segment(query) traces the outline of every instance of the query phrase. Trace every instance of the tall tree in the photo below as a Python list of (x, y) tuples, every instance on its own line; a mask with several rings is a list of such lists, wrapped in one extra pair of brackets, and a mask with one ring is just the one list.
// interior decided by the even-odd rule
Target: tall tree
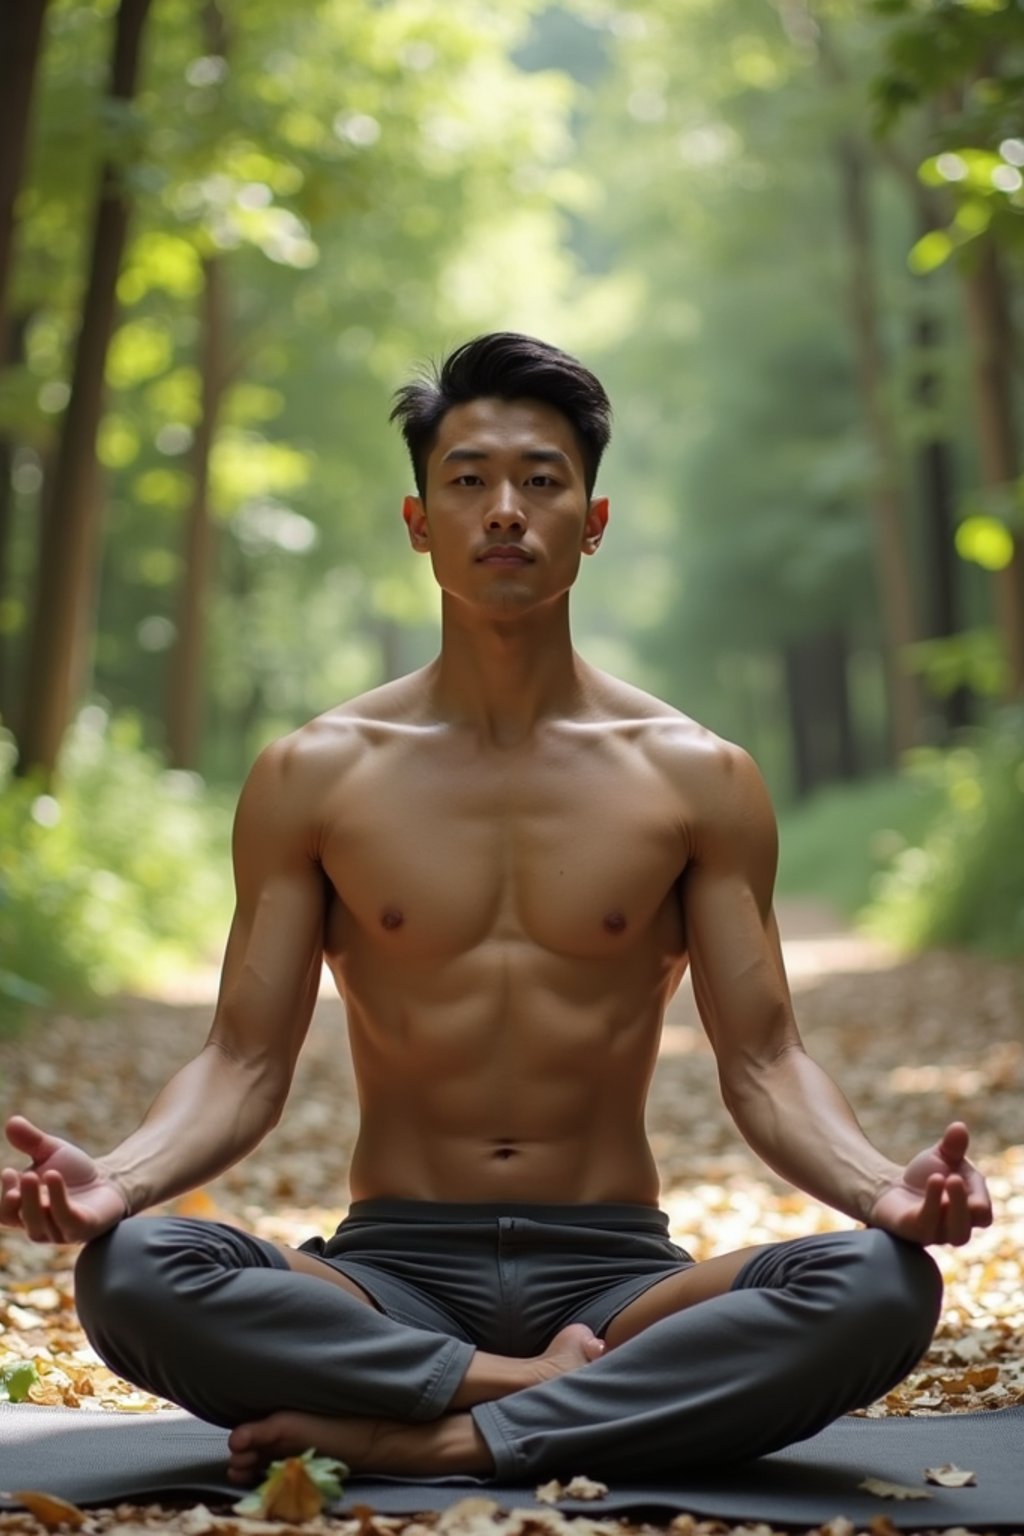
[(0, 143), (4, 147), (0, 159), (0, 366), (8, 358), (7, 331), (9, 306), (7, 300), (15, 226), (15, 206), (24, 171), (29, 137), (32, 103), (41, 54), (42, 32), (48, 0), (13, 0), (0, 9)]
[[(105, 364), (116, 313), (116, 288), (129, 222), (130, 202), (122, 167), (109, 160), (103, 164), (94, 220), (89, 271), (73, 366), (70, 393), (45, 506), (34, 615), (27, 669), (27, 693), (19, 739), (19, 773), (40, 770), (45, 777), (52, 775), (74, 702), (93, 591), (100, 524), (96, 442), (103, 406)], [(123, 110), (135, 95), (144, 27), (151, 0), (120, 0), (115, 23), (108, 93), (111, 104)]]
[[(191, 499), (187, 513), (184, 556), (179, 587), (176, 634), (170, 661), (167, 727), (167, 753), (174, 767), (191, 769), (196, 766), (201, 733), (207, 608), (215, 560), (214, 531), (210, 503), (210, 464), (228, 378), (227, 347), (227, 279), (224, 256), (209, 253), (202, 262), (203, 283), (200, 299), (200, 415), (193, 446)], [(221, 68), (226, 67), (228, 48), (226, 21), (218, 0), (206, 0), (202, 20), (206, 58)]]

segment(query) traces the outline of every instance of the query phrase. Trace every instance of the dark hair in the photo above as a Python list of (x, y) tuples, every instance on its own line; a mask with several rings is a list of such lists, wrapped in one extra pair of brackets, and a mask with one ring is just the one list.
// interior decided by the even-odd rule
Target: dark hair
[(390, 421), (398, 420), (410, 455), (418, 493), (425, 495), (426, 463), (444, 415), (455, 406), (483, 397), (538, 400), (555, 408), (568, 419), (576, 435), (584, 466), (587, 497), (591, 496), (601, 458), (610, 437), (611, 406), (604, 389), (595, 375), (570, 355), (540, 340), (516, 333), (502, 332), (481, 335), (455, 349), (441, 364), (429, 367), (420, 378), (397, 389)]

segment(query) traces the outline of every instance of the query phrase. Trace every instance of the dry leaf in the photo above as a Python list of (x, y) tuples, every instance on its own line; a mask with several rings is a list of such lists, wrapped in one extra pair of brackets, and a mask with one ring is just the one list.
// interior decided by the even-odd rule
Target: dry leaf
[(565, 1497), (583, 1500), (597, 1500), (605, 1497), (609, 1491), (608, 1486), (585, 1475), (580, 1474), (573, 1477), (565, 1487), (564, 1492)]
[(880, 1498), (887, 1498), (900, 1501), (905, 1500), (913, 1500), (930, 1499), (931, 1495), (926, 1490), (910, 1487), (875, 1477), (868, 1477), (857, 1486), (862, 1489)]
[(837, 1516), (830, 1520), (820, 1527), (820, 1536), (854, 1536), (855, 1530), (854, 1523), (845, 1517)]
[(535, 1490), (535, 1498), (540, 1502), (554, 1505), (563, 1495), (562, 1485), (556, 1478), (547, 1483), (539, 1486)]
[(493, 1522), (494, 1516), (499, 1512), (499, 1505), (493, 1500), (480, 1496), (471, 1496), (460, 1500), (441, 1513), (437, 1523), (437, 1531), (444, 1533), (471, 1533)]
[(20, 1503), (48, 1530), (55, 1530), (64, 1525), (75, 1529), (84, 1523), (86, 1515), (79, 1507), (56, 1496), (43, 1492), (27, 1490), (14, 1491), (11, 1497)]
[(901, 1536), (886, 1515), (878, 1515), (871, 1518), (869, 1522), (870, 1536)]
[(188, 1192), (173, 1202), (172, 1210), (175, 1215), (194, 1218), (216, 1220), (223, 1214), (216, 1202), (203, 1187)]
[(951, 1463), (940, 1467), (926, 1469), (924, 1474), (926, 1481), (947, 1488), (960, 1488), (970, 1486), (976, 1486), (976, 1474), (972, 1471), (958, 1468)]
[(999, 1377), (999, 1367), (995, 1365), (968, 1369), (959, 1376), (941, 1377), (937, 1383), (948, 1395), (958, 1396), (974, 1391), (981, 1391), (995, 1384)]

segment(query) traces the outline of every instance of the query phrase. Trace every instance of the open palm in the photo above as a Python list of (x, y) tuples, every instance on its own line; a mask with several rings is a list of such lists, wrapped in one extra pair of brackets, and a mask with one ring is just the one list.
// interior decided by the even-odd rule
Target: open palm
[(86, 1242), (116, 1224), (126, 1213), (126, 1200), (117, 1186), (102, 1172), (93, 1159), (77, 1145), (44, 1132), (20, 1115), (8, 1120), (5, 1131), (12, 1148), (30, 1159), (30, 1167), (21, 1171), (5, 1167), (0, 1175), (0, 1225), (19, 1227), (33, 1240), (47, 1242)]

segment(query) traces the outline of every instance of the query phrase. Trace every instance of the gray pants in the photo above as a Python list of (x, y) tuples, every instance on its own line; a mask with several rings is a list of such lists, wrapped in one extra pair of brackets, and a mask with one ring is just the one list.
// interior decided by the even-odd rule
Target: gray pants
[[(87, 1246), (79, 1257), (75, 1288), (80, 1319), (99, 1354), (122, 1376), (225, 1427), (287, 1408), (328, 1416), (360, 1415), (424, 1422), (443, 1415), (477, 1347), (512, 1355), (538, 1354), (566, 1322), (587, 1321), (599, 1335), (621, 1308), (659, 1279), (693, 1262), (669, 1241), (663, 1214), (630, 1206), (466, 1206), (374, 1201), (357, 1204), (334, 1238), (302, 1245), (359, 1283), (376, 1303), (371, 1308), (340, 1287), (289, 1269), (273, 1245), (226, 1225), (183, 1218), (132, 1218)], [(840, 1415), (885, 1393), (911, 1369), (930, 1343), (942, 1296), (937, 1268), (923, 1250), (875, 1230), (817, 1236), (773, 1245), (748, 1260), (728, 1293), (663, 1319), (586, 1367), (470, 1410), (493, 1456), (497, 1481), (518, 1482), (581, 1471), (606, 1478), (664, 1477), (701, 1464), (748, 1459), (809, 1436)]]

